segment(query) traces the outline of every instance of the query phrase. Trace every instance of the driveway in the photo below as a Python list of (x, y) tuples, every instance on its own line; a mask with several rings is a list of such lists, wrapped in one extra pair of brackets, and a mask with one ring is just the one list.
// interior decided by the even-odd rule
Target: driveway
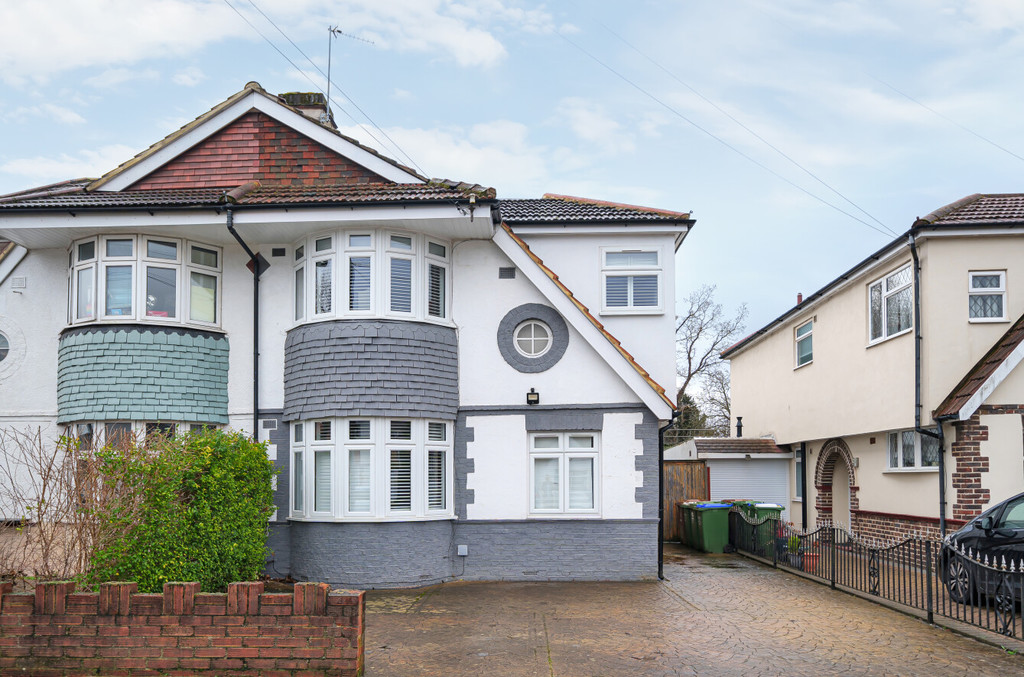
[(705, 555), (666, 545), (666, 582), (616, 583), (456, 583), (409, 591), (373, 591), (367, 594), (366, 675), (532, 675), (542, 676), (651, 675), (972, 675), (1007, 675), (1024, 673), (1024, 658), (871, 603), (734, 555)]

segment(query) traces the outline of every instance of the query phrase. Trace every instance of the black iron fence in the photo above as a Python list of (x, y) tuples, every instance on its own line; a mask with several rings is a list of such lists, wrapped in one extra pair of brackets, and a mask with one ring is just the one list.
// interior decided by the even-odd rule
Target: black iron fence
[(729, 542), (736, 550), (770, 560), (774, 565), (802, 571), (835, 587), (841, 587), (924, 611), (930, 623), (936, 614), (1018, 639), (1024, 639), (1024, 629), (1021, 614), (1024, 595), (1024, 562), (1018, 558), (959, 550), (950, 544), (922, 538), (909, 538), (889, 544), (867, 543), (839, 526), (826, 525), (804, 533), (776, 518), (754, 520), (735, 508), (729, 515)]

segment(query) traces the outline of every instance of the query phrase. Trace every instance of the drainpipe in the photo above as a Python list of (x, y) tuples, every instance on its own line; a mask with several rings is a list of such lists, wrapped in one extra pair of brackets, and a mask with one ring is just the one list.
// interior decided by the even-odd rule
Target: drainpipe
[(922, 428), (921, 421), (922, 395), (921, 390), (921, 356), (923, 339), (920, 318), (921, 314), (920, 287), (920, 263), (914, 234), (912, 230), (908, 235), (908, 242), (913, 260), (914, 281), (913, 286), (913, 293), (915, 348), (915, 433), (937, 439), (939, 444), (939, 518), (941, 535), (945, 537), (945, 479), (944, 456), (944, 440), (941, 421), (935, 421), (938, 425), (938, 432)]
[(253, 419), (253, 439), (258, 441), (259, 437), (259, 353), (260, 320), (259, 305), (259, 280), (262, 273), (265, 268), (258, 254), (253, 252), (236, 231), (234, 227), (233, 206), (242, 197), (260, 186), (259, 182), (253, 181), (242, 185), (224, 194), (220, 199), (225, 205), (227, 229), (249, 257), (253, 275), (253, 404), (254, 408)]
[(664, 433), (670, 428), (681, 413), (681, 411), (673, 410), (667, 424), (659, 429), (658, 434), (659, 441), (658, 460), (658, 484), (659, 488), (658, 505), (658, 526), (657, 533), (658, 555), (658, 580), (664, 580), (663, 566), (664, 560), (664, 475), (663, 471), (664, 459)]
[(802, 529), (806, 531), (808, 522), (808, 514), (807, 505), (809, 498), (807, 492), (807, 485), (806, 481), (807, 471), (807, 448), (805, 442), (801, 442), (799, 450), (801, 461), (801, 476), (797, 478), (801, 486), (801, 498), (802, 496), (801, 509)]

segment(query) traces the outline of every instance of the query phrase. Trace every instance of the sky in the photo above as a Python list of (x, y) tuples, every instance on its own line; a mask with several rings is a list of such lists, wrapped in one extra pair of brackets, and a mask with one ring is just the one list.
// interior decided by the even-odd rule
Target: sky
[[(500, 198), (540, 197), (548, 192), (690, 212), (697, 223), (677, 254), (679, 310), (690, 292), (704, 284), (717, 285), (716, 297), (729, 312), (746, 303), (752, 332), (793, 306), (798, 292), (808, 295), (908, 229), (916, 218), (973, 193), (1024, 192), (1024, 158), (1024, 3), (1019, 0), (846, 0), (665, 0), (536, 2), (503, 0), (49, 0), (0, 4), (0, 194), (72, 178), (101, 175), (255, 80), (271, 93), (325, 90), (330, 40), (333, 111), (340, 130), (431, 176), (494, 186)], [(345, 33), (329, 39), (331, 25)]]

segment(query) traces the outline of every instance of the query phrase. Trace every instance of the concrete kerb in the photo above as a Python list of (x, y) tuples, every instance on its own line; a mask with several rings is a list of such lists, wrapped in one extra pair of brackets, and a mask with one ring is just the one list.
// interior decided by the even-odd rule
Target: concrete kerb
[[(1024, 641), (1002, 635), (935, 613), (931, 625), (945, 629), (965, 637), (971, 638), (988, 645), (1019, 654), (1024, 656)], [(917, 619), (927, 624), (927, 615), (925, 611), (862, 592), (837, 583), (833, 589)], [(809, 573), (787, 567), (779, 567), (775, 561), (752, 554), (738, 551), (735, 554), (764, 565), (824, 586), (830, 585), (829, 579), (821, 578)]]

